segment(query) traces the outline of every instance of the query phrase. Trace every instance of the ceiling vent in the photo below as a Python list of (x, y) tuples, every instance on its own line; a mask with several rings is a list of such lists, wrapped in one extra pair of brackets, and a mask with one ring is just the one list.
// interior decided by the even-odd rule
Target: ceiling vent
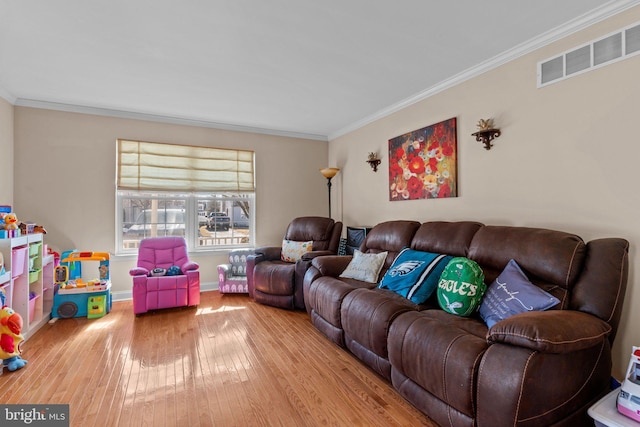
[(565, 79), (618, 61), (640, 53), (640, 24), (636, 24), (601, 38), (557, 56), (538, 63), (538, 87), (542, 87)]

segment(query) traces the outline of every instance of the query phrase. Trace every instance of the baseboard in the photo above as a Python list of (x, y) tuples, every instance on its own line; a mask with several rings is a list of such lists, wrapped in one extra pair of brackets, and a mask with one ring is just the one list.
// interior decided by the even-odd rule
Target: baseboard
[[(120, 291), (112, 292), (112, 301), (123, 301), (132, 300), (132, 291)], [(217, 290), (220, 288), (218, 282), (211, 282), (209, 283), (201, 283), (201, 292), (205, 292)]]

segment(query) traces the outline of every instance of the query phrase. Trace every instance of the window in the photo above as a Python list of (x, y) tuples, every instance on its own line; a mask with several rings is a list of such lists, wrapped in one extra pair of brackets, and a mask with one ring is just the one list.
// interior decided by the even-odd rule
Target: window
[(222, 248), (252, 246), (254, 239), (255, 188), (254, 181), (254, 153), (250, 151), (222, 149), (122, 140), (118, 140), (117, 185), (116, 205), (117, 209), (116, 237), (118, 253), (136, 253), (141, 239), (148, 237), (173, 235), (185, 237), (190, 250), (195, 251)]

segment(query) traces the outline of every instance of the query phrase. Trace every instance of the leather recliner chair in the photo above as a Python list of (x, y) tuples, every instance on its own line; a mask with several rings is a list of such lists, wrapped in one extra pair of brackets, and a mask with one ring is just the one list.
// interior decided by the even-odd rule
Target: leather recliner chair
[(264, 304), (287, 309), (304, 309), (303, 282), (304, 275), (311, 264), (311, 260), (317, 256), (337, 254), (342, 228), (342, 222), (335, 222), (332, 218), (320, 217), (300, 217), (294, 219), (289, 225), (284, 236), (284, 240), (296, 242), (312, 242), (312, 249), (295, 262), (284, 261), (282, 257), (282, 246), (278, 247), (274, 246), (257, 248), (254, 255), (249, 256), (247, 260), (247, 274), (249, 295), (257, 302)]

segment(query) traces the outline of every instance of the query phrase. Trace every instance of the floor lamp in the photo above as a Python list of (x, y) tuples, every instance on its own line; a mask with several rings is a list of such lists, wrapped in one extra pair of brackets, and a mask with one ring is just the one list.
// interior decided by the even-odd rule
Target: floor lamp
[(329, 218), (331, 218), (331, 179), (341, 170), (338, 168), (322, 168), (324, 169), (320, 169), (320, 171), (325, 178), (327, 178), (328, 195), (329, 209)]

